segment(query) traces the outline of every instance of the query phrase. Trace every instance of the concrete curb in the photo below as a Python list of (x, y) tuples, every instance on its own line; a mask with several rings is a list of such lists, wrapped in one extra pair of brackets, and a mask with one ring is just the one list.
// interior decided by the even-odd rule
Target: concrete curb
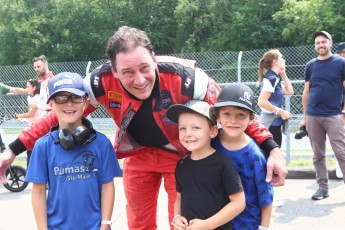
[[(315, 170), (313, 169), (288, 169), (288, 174), (286, 178), (287, 179), (315, 179)], [(332, 170), (328, 170), (329, 179), (335, 179), (342, 180), (342, 178), (338, 178), (336, 175), (336, 170), (334, 169)]]

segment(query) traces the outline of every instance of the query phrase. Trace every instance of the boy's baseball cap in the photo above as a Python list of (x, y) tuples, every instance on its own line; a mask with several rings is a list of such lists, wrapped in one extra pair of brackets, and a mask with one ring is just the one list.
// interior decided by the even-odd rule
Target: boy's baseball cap
[(337, 48), (336, 53), (340, 53), (345, 51), (345, 42), (342, 42), (338, 43), (338, 44)]
[(328, 32), (324, 31), (318, 31), (313, 34), (313, 39), (314, 41), (316, 37), (320, 35), (322, 35), (326, 37), (330, 40), (332, 40), (332, 37)]
[(255, 95), (251, 88), (241, 83), (230, 83), (223, 88), (218, 96), (217, 101), (214, 106), (216, 108), (227, 106), (234, 106), (244, 108), (251, 111), (251, 112), (256, 113), (255, 110), (256, 103), (255, 100)]
[(198, 100), (191, 100), (184, 104), (176, 104), (171, 106), (167, 111), (166, 115), (168, 119), (174, 122), (178, 122), (178, 118), (181, 113), (188, 112), (192, 112), (197, 113), (203, 116), (204, 116), (210, 120), (212, 124), (216, 125), (216, 121), (214, 116), (211, 112), (210, 109), (210, 105), (206, 102)]
[(79, 74), (75, 73), (67, 72), (62, 72), (52, 77), (52, 78), (48, 85), (48, 92), (49, 96), (47, 102), (48, 103), (57, 93), (62, 92), (68, 92), (74, 94), (78, 96), (84, 96), (86, 93), (86, 91), (83, 84), (82, 78)]

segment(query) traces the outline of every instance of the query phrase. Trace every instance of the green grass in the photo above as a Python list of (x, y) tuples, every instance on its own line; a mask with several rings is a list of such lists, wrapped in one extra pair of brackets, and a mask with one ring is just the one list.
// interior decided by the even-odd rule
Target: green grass
[(25, 168), (27, 167), (27, 163), (26, 160), (16, 160), (11, 164), (13, 165), (17, 165), (22, 167)]
[[(288, 164), (287, 162), (287, 168), (313, 168), (313, 161), (312, 157), (308, 158), (300, 158), (291, 160)], [(335, 168), (336, 166), (336, 159), (334, 158), (327, 157), (326, 159), (326, 163), (328, 168)]]

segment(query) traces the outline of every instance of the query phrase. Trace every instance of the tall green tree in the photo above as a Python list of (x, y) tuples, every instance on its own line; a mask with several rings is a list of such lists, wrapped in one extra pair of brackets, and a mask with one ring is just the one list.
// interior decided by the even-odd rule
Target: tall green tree
[[(308, 44), (312, 44), (312, 34), (316, 31), (321, 30), (325, 30), (334, 35), (334, 39), (344, 38), (344, 12), (342, 7), (345, 7), (344, 1), (315, 0), (284, 0), (281, 10), (273, 15), (274, 21), (282, 26), (282, 33), (283, 40), (292, 46), (296, 46)], [(341, 8), (341, 11), (337, 10)]]
[(278, 11), (282, 5), (282, 1), (260, 0), (256, 1), (246, 0), (180, 0), (175, 12), (179, 27), (177, 38), (176, 49), (187, 51), (224, 50), (230, 50), (235, 51), (247, 49), (263, 48), (273, 44), (280, 44), (282, 41), (280, 35), (280, 29), (278, 25), (272, 21), (272, 14)]
[(0, 65), (30, 63), (33, 57), (44, 53), (51, 61), (73, 61), (101, 59), (105, 58), (104, 52), (106, 43), (109, 38), (123, 21), (121, 19), (127, 17), (123, 13), (127, 7), (126, 2), (121, 0), (94, 0), (90, 1), (76, 0), (67, 1), (65, 0), (48, 0), (44, 1), (34, 0), (18, 0), (14, 2), (7, 0), (2, 0), (0, 6), (0, 40), (3, 45), (0, 48)]

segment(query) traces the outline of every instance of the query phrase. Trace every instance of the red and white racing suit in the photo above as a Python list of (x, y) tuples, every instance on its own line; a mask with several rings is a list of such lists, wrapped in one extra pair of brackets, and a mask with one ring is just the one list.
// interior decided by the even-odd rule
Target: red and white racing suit
[[(185, 60), (169, 57), (157, 57), (158, 67), (156, 74), (159, 86), (152, 101), (152, 110), (153, 116), (158, 126), (169, 142), (166, 146), (157, 147), (143, 146), (137, 143), (126, 131), (141, 105), (142, 101), (133, 98), (125, 92), (118, 79), (113, 76), (109, 62), (104, 64), (84, 79), (92, 105), (86, 115), (102, 104), (116, 123), (117, 127), (114, 147), (118, 158), (125, 158), (124, 169), (124, 185), (127, 202), (127, 217), (129, 229), (142, 229), (149, 230), (157, 228), (156, 222), (157, 200), (162, 179), (164, 179), (164, 187), (168, 194), (169, 223), (173, 218), (174, 210), (174, 203), (176, 196), (174, 171), (178, 160), (188, 153), (179, 141), (177, 125), (166, 118), (166, 111), (172, 104), (184, 104), (191, 99), (199, 99), (214, 105), (221, 88), (200, 69), (195, 67), (195, 61)], [(27, 148), (32, 148), (36, 139), (48, 132), (50, 128), (57, 123), (57, 118), (52, 110), (36, 127), (30, 127), (20, 134), (17, 144), (21, 142)], [(268, 138), (272, 139), (271, 134), (261, 125), (256, 123), (248, 127), (248, 133), (256, 140), (259, 145)]]
[(50, 106), (47, 104), (48, 94), (48, 85), (53, 76), (53, 75), (52, 71), (49, 71), (41, 78), (37, 81), (40, 83), (40, 98), (39, 102), (38, 107), (40, 111), (40, 116), (42, 116), (46, 114), (47, 112), (51, 110)]

